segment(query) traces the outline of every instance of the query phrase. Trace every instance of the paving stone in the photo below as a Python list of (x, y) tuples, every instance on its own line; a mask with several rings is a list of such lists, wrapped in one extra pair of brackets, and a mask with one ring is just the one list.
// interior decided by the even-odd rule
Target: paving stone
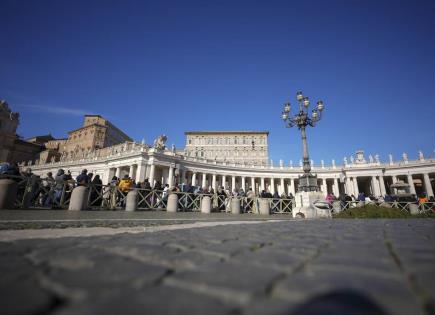
[(319, 295), (327, 294), (332, 292), (349, 291), (366, 296), (380, 305), (392, 314), (422, 314), (420, 302), (411, 291), (408, 284), (404, 278), (387, 276), (381, 278), (378, 274), (362, 274), (349, 271), (344, 271), (318, 270), (314, 268), (306, 270), (306, 272), (290, 276), (283, 281), (277, 284), (273, 291), (273, 296), (277, 298), (284, 299), (296, 303), (302, 303)]
[(125, 290), (116, 295), (106, 299), (97, 299), (78, 304), (74, 304), (59, 311), (56, 315), (74, 315), (79, 314), (83, 315), (104, 314), (110, 315), (127, 314), (154, 314), (183, 315), (187, 314), (196, 315), (231, 314), (238, 306), (222, 302), (215, 298), (176, 288), (163, 286), (134, 291), (130, 290)]
[(367, 313), (376, 309), (393, 314), (422, 314), (423, 304), (434, 299), (435, 220), (297, 220), (273, 223), (234, 225), (133, 234), (123, 234), (93, 237), (24, 240), (8, 243), (0, 242), (0, 301), (8, 313), (94, 314), (98, 313), (205, 314), (306, 314), (317, 308), (346, 314), (350, 303)]
[[(31, 263), (21, 256), (17, 256), (17, 254), (23, 254), (16, 250), (12, 249), (9, 253), (2, 252), (0, 260), (0, 268), (1, 272), (0, 283), (0, 299), (2, 310), (2, 314), (20, 314), (43, 313), (47, 312), (61, 301), (58, 297), (43, 289), (40, 285), (36, 275), (37, 269)], [(6, 247), (1, 246), (3, 250)]]
[(241, 264), (247, 265), (251, 265), (263, 268), (270, 268), (279, 271), (288, 273), (292, 273), (295, 269), (302, 265), (306, 260), (310, 259), (312, 255), (306, 254), (302, 254), (288, 251), (276, 250), (272, 247), (265, 247), (267, 248), (262, 248), (256, 251), (247, 251), (233, 257), (233, 261), (237, 261)]
[(203, 292), (212, 296), (218, 297), (226, 301), (230, 301), (242, 304), (247, 303), (254, 294), (264, 293), (270, 284), (278, 277), (283, 277), (282, 273), (274, 270), (236, 263), (231, 261), (230, 262), (216, 263), (206, 265), (194, 270), (178, 272), (165, 278), (164, 283), (170, 286), (180, 288), (189, 289), (195, 292)]
[(259, 297), (252, 300), (247, 306), (243, 308), (243, 314), (256, 315), (262, 315), (266, 314), (271, 315), (286, 315), (293, 314), (293, 311), (297, 308), (298, 304), (290, 302), (285, 300), (274, 298), (267, 297), (267, 298), (263, 297)]
[(68, 287), (78, 288), (85, 290), (90, 294), (99, 293), (104, 290), (108, 289), (110, 290), (114, 287), (121, 285), (140, 287), (150, 286), (164, 276), (169, 271), (166, 268), (147, 264), (122, 257), (113, 255), (97, 253), (86, 255), (86, 260), (82, 263), (83, 256), (76, 257), (68, 259), (53, 261), (49, 262), (52, 267), (47, 274), (50, 280)]

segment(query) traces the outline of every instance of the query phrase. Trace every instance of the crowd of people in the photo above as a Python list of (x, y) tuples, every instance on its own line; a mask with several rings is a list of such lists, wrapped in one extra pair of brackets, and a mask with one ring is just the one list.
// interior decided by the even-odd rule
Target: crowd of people
[[(229, 187), (218, 186), (216, 191), (211, 187), (192, 186), (188, 183), (180, 185), (176, 183), (171, 187), (167, 184), (163, 184), (158, 180), (152, 185), (147, 178), (141, 182), (137, 182), (126, 174), (121, 178), (113, 176), (107, 186), (103, 184), (100, 176), (89, 172), (85, 169), (74, 179), (69, 170), (65, 172), (63, 169), (59, 169), (55, 176), (50, 171), (42, 178), (32, 173), (29, 167), (21, 173), (17, 163), (0, 165), (0, 174), (8, 175), (20, 179), (28, 179), (31, 184), (29, 197), (31, 204), (46, 207), (60, 205), (62, 196), (67, 199), (75, 186), (85, 186), (90, 187), (90, 201), (96, 205), (101, 206), (104, 200), (103, 194), (108, 188), (116, 192), (113, 202), (125, 204), (125, 196), (131, 189), (141, 189), (146, 196), (149, 192), (156, 192), (156, 197), (145, 199), (150, 207), (165, 206), (169, 193), (180, 193), (179, 197), (187, 206), (192, 204), (192, 198), (186, 198), (184, 193), (196, 195), (217, 195), (218, 207), (221, 211), (227, 207), (230, 198), (235, 197), (245, 198), (242, 208), (246, 212), (252, 210), (254, 198), (258, 196), (250, 187), (246, 191), (242, 188), (235, 188), (231, 191)], [(358, 196), (343, 194), (337, 197), (332, 193), (328, 193), (325, 199), (332, 209), (334, 201), (339, 201), (342, 209), (350, 208), (357, 203), (372, 204), (381, 204), (395, 202), (421, 203), (435, 202), (433, 197), (410, 195), (406, 198), (388, 194), (381, 197), (367, 196), (361, 191)], [(284, 192), (280, 195), (276, 190), (273, 194), (266, 189), (259, 193), (259, 197), (272, 199), (272, 206), (276, 208), (279, 200), (285, 200), (284, 208), (292, 208), (294, 197), (290, 192), (289, 196)], [(19, 196), (24, 194), (23, 187), (19, 191)]]

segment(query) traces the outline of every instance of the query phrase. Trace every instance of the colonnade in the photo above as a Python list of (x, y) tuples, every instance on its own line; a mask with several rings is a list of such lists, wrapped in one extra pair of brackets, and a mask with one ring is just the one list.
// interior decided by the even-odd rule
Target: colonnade
[[(218, 187), (222, 187), (231, 191), (242, 189), (246, 192), (247, 190), (251, 189), (257, 194), (263, 190), (268, 191), (273, 195), (276, 191), (280, 196), (284, 193), (287, 195), (291, 194), (293, 195), (297, 192), (297, 188), (299, 181), (298, 177), (283, 176), (277, 177), (272, 177), (249, 175), (231, 175), (201, 172), (199, 171), (194, 171), (182, 170), (177, 182), (181, 184), (189, 184), (193, 186), (198, 186), (209, 189), (212, 188), (215, 192)], [(333, 193), (338, 196), (340, 192), (338, 178), (323, 178), (319, 180), (319, 184), (322, 188), (322, 191)]]
[[(126, 175), (138, 182), (142, 182), (147, 178), (152, 186), (158, 181), (171, 186), (178, 184), (188, 184), (201, 187), (212, 188), (216, 191), (219, 186), (232, 191), (240, 189), (246, 191), (251, 188), (257, 194), (263, 190), (267, 190), (271, 193), (290, 194), (295, 195), (302, 170), (292, 168), (254, 167), (230, 165), (192, 160), (171, 152), (156, 152), (130, 151), (120, 155), (108, 156), (92, 159), (78, 163), (74, 161), (63, 161), (32, 166), (32, 170), (37, 174), (44, 176), (49, 171), (56, 173), (59, 168), (70, 170), (76, 177), (84, 167), (89, 171), (100, 175), (104, 184), (109, 183), (114, 175), (120, 179)], [(345, 166), (314, 170), (318, 178), (318, 185), (324, 194), (331, 193), (337, 196), (344, 193), (356, 196), (361, 192), (377, 197), (395, 193), (390, 186), (400, 181), (409, 184), (410, 193), (419, 195), (423, 193), (430, 197), (434, 195), (433, 185), (435, 181), (435, 159), (414, 161), (403, 164), (369, 164), (358, 167)]]
[[(188, 168), (183, 168), (176, 170), (175, 165), (160, 165), (153, 163), (136, 163), (138, 164), (124, 165), (110, 168), (106, 181), (109, 182), (113, 176), (120, 178), (126, 175), (138, 182), (142, 181), (147, 177), (152, 186), (158, 180), (165, 184), (172, 186), (176, 184), (189, 184), (193, 186), (198, 186), (216, 191), (218, 187), (223, 187), (231, 191), (242, 189), (246, 192), (247, 190), (251, 189), (258, 194), (263, 190), (268, 191), (273, 195), (276, 191), (280, 196), (284, 193), (287, 195), (296, 193), (299, 180), (296, 174), (281, 174), (278, 176), (266, 176), (253, 173), (243, 175), (209, 172), (201, 170), (192, 170)], [(411, 194), (418, 194), (423, 192), (430, 196), (434, 195), (431, 178), (435, 177), (433, 173), (384, 174), (354, 174), (350, 173), (340, 177), (339, 174), (333, 174), (329, 177), (319, 175), (318, 182), (321, 191), (325, 194), (332, 193), (336, 196), (344, 193), (356, 196), (362, 191), (367, 195), (380, 196), (395, 193), (389, 186), (400, 181), (409, 184)]]
[(409, 193), (416, 195), (424, 193), (428, 196), (434, 196), (433, 185), (431, 180), (431, 176), (435, 177), (433, 173), (419, 173), (411, 174), (386, 175), (370, 175), (350, 176), (345, 178), (345, 193), (356, 196), (361, 192), (375, 196), (384, 196), (387, 194), (393, 194), (398, 191), (389, 188), (390, 185), (398, 183), (399, 181), (409, 185)]
[[(171, 186), (175, 184), (189, 184), (193, 186), (198, 186), (216, 191), (218, 187), (223, 187), (231, 191), (242, 189), (246, 192), (247, 190), (251, 189), (258, 194), (263, 190), (268, 191), (273, 194), (277, 191), (280, 196), (284, 193), (287, 195), (296, 193), (299, 180), (296, 174), (279, 174), (279, 176), (263, 176), (255, 173), (243, 175), (222, 173), (222, 174), (200, 170), (191, 170), (188, 168), (181, 168), (177, 176), (175, 176), (174, 167), (170, 166), (168, 174), (167, 182)], [(363, 174), (355, 175), (351, 173), (339, 177), (340, 174), (332, 174), (329, 177), (318, 175), (318, 184), (321, 191), (325, 194), (332, 193), (336, 196), (344, 193), (356, 196), (363, 191), (365, 195), (382, 196), (389, 194), (396, 193), (388, 187), (399, 180), (410, 185), (410, 193), (415, 194), (419, 194), (423, 192), (430, 196), (434, 195), (432, 184), (434, 173), (421, 173), (409, 174), (387, 175)], [(152, 183), (154, 179), (153, 172), (150, 172), (149, 180)]]

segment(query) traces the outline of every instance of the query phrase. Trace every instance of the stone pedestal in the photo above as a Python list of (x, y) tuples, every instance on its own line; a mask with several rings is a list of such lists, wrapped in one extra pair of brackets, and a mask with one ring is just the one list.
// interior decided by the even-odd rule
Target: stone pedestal
[(416, 204), (409, 204), (409, 208), (410, 212), (412, 215), (416, 215), (419, 214), (419, 206)]
[(211, 200), (209, 196), (204, 196), (201, 201), (201, 213), (211, 214)]
[(138, 194), (137, 190), (132, 190), (130, 191), (129, 191), (126, 197), (126, 205), (125, 210), (128, 211), (135, 211), (137, 210), (137, 206)]
[(240, 214), (241, 209), (240, 204), (240, 200), (237, 198), (233, 198), (231, 201), (231, 213), (234, 214)]
[(168, 195), (167, 206), (167, 212), (177, 212), (178, 208), (178, 195), (174, 193), (172, 193)]
[(333, 204), (332, 205), (334, 213), (336, 214), (341, 212), (341, 202), (339, 201), (333, 201)]
[(316, 192), (312, 191), (310, 192), (300, 192), (296, 193), (295, 197), (296, 207), (292, 210), (293, 217), (308, 218), (330, 217), (330, 211), (326, 209), (320, 208), (315, 206), (315, 202), (319, 202), (323, 204), (326, 201), (322, 192)]
[(13, 209), (14, 207), (14, 203), (17, 196), (17, 184), (14, 180), (8, 179), (1, 179), (0, 182), (0, 209)]
[(268, 200), (266, 199), (259, 199), (259, 214), (264, 215), (270, 215), (270, 204)]
[(73, 189), (71, 196), (68, 210), (72, 210), (77, 211), (85, 210), (87, 207), (88, 190), (87, 187), (83, 186), (78, 186)]

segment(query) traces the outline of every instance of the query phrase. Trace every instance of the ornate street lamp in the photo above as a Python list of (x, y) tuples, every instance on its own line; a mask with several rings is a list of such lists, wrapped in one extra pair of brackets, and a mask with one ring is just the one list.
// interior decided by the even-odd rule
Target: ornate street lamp
[(309, 98), (303, 95), (301, 91), (296, 92), (296, 98), (299, 104), (299, 112), (293, 116), (290, 116), (291, 104), (288, 102), (284, 104), (284, 109), (282, 113), (282, 117), (288, 129), (296, 125), (301, 132), (303, 147), (303, 166), (304, 174), (299, 177), (299, 182), (298, 191), (318, 191), (317, 176), (311, 173), (311, 163), (310, 165), (306, 133), (306, 127), (309, 126), (314, 127), (321, 118), (324, 107), (323, 101), (318, 101), (316, 107), (311, 112), (311, 117), (308, 110), (310, 103)]

